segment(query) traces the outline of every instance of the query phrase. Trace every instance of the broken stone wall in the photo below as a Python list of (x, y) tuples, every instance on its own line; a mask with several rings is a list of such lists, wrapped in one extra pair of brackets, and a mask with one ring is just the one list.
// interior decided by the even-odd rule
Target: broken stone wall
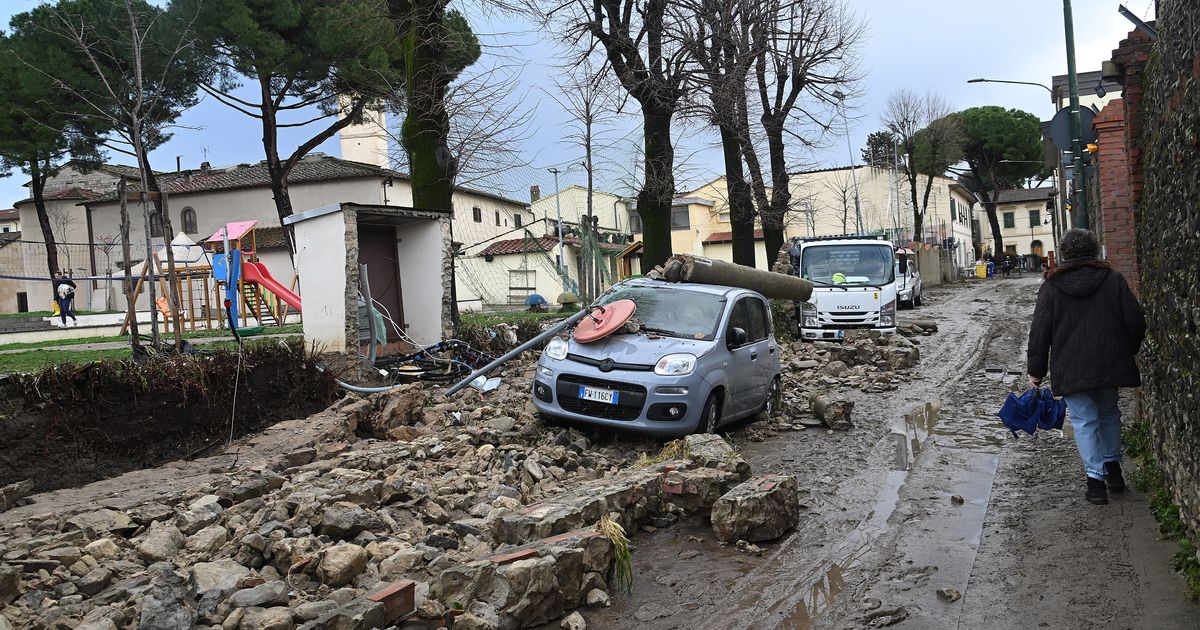
[[(1141, 196), (1137, 219), (1137, 237), (1141, 279), (1141, 299), (1147, 315), (1148, 336), (1141, 354), (1143, 415), (1152, 425), (1156, 455), (1167, 476), (1168, 483), (1195, 540), (1200, 539), (1200, 367), (1200, 229), (1200, 85), (1200, 5), (1193, 0), (1162, 0), (1158, 5), (1157, 38), (1141, 84), (1144, 94), (1124, 94), (1130, 118), (1139, 117), (1141, 146), (1130, 153), (1131, 160), (1141, 160)], [(1134, 97), (1142, 97), (1140, 112), (1134, 113)]]

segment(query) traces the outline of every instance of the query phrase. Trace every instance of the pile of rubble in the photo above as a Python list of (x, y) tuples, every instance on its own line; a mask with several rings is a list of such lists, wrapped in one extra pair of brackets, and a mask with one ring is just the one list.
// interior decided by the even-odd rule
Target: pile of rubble
[(411, 616), (432, 620), (456, 615), (458, 628), (518, 628), (542, 624), (581, 606), (606, 606), (616, 558), (611, 540), (594, 527), (606, 515), (631, 532), (645, 524), (667, 526), (686, 514), (707, 512), (717, 499), (748, 477), (750, 468), (719, 436), (693, 436), (664, 459), (653, 442), (599, 445), (579, 431), (542, 426), (527, 407), (527, 376), (509, 372), (510, 386), (486, 396), (473, 392), (451, 403), (434, 403), (427, 390), (414, 387), (364, 398), (348, 397), (326, 412), (363, 432), (387, 434), (392, 440), (361, 439), (321, 444), (317, 452), (212, 476), (205, 485), (118, 509), (104, 499), (87, 511), (31, 514), (0, 527), (0, 627), (107, 629), (118, 628), (216, 628), (249, 630), (383, 627)]
[[(661, 451), (653, 441), (601, 441), (581, 431), (543, 425), (528, 399), (534, 365), (530, 355), (500, 373), (505, 385), (486, 394), (470, 390), (448, 401), (420, 384), (366, 397), (350, 396), (309, 420), (284, 423), (215, 457), (128, 475), (161, 476), (164, 486), (147, 501), (96, 493), (90, 504), (38, 513), (39, 497), (0, 519), (0, 628), (151, 629), (192, 627), (229, 630), (348, 629), (386, 627), (410, 617), (436, 623), (453, 616), (456, 628), (496, 629), (538, 626), (582, 607), (605, 606), (621, 572), (620, 533), (669, 526), (687, 514), (710, 515), (720, 540), (745, 544), (782, 537), (799, 519), (795, 479), (769, 476), (751, 480), (748, 464), (719, 436), (692, 436)], [(920, 353), (905, 337), (864, 335), (840, 345), (794, 344), (784, 352), (784, 411), (767, 429), (802, 428), (815, 419), (810, 400), (850, 390), (887, 391), (908, 375)], [(196, 483), (166, 483), (186, 469)], [(583, 628), (583, 618), (571, 614), (567, 626)], [(603, 519), (621, 527), (597, 531)]]

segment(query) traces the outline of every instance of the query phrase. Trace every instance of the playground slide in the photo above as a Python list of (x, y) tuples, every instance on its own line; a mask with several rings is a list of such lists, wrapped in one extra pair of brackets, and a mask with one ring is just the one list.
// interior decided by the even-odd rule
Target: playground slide
[(296, 310), (302, 312), (300, 298), (286, 287), (273, 278), (263, 263), (259, 262), (244, 262), (242, 266), (243, 279), (247, 282), (258, 283), (273, 293)]

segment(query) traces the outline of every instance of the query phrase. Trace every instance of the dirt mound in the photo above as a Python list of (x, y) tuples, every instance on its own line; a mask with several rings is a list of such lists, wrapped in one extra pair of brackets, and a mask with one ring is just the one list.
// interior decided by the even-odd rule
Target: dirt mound
[[(125, 472), (198, 455), (211, 446), (259, 430), (282, 419), (304, 417), (328, 406), (337, 393), (331, 377), (318, 371), (313, 360), (300, 343), (246, 345), (239, 368), (238, 354), (231, 351), (201, 355), (161, 357), (136, 365), (129, 361), (105, 361), (83, 365), (62, 365), (34, 374), (13, 377), (0, 398), (0, 486), (33, 478), (37, 492), (72, 487)], [(236, 404), (232, 392), (237, 381)]]

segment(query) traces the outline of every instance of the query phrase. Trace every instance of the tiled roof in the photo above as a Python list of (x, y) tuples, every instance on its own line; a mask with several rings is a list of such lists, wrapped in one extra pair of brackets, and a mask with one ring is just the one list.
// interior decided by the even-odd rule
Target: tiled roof
[(15, 220), (19, 218), (19, 213), (17, 209), (13, 208), (11, 209), (0, 209), (0, 221)]
[[(703, 242), (703, 244), (713, 244), (732, 243), (732, 232), (726, 231), (724, 232), (716, 232), (709, 235)], [(754, 238), (759, 241), (765, 237), (762, 229), (756, 229), (754, 232)]]
[[(91, 190), (78, 187), (68, 188), (45, 192), (43, 196), (45, 201), (80, 200), (93, 200), (103, 196), (99, 193)], [(33, 203), (32, 196), (21, 200), (14, 203), (14, 206), (19, 206), (24, 204)], [(115, 199), (115, 192), (111, 194)]]
[[(547, 252), (556, 251), (558, 244), (558, 239), (554, 236), (545, 236), (535, 239), (526, 239), (522, 238), (497, 241), (492, 243), (478, 254), (482, 256), (491, 256), (517, 254), (532, 252)], [(600, 242), (599, 245), (602, 250), (609, 252), (621, 252), (627, 245)], [(564, 246), (579, 247), (580, 243), (579, 239), (572, 237), (567, 237), (563, 239)]]
[(0, 233), (0, 249), (12, 242), (16, 241), (20, 239), (22, 233), (19, 231), (14, 232)]
[(1041, 188), (1004, 190), (999, 193), (996, 203), (1017, 203), (1031, 201), (1042, 201), (1055, 197), (1056, 191), (1054, 186), (1039, 187)]
[(255, 234), (256, 246), (258, 250), (288, 248), (289, 245), (284, 227), (255, 227)]
[[(202, 170), (195, 169), (158, 175), (158, 186), (172, 195), (176, 195), (271, 186), (265, 161), (254, 165), (244, 164), (231, 167)], [(381, 177), (392, 176), (406, 178), (407, 176), (374, 165), (338, 159), (320, 154), (313, 154), (297, 162), (287, 179), (289, 184), (370, 177)], [(116, 191), (111, 191), (94, 200), (100, 203), (117, 201)], [(139, 186), (132, 184), (129, 190), (138, 190)]]

